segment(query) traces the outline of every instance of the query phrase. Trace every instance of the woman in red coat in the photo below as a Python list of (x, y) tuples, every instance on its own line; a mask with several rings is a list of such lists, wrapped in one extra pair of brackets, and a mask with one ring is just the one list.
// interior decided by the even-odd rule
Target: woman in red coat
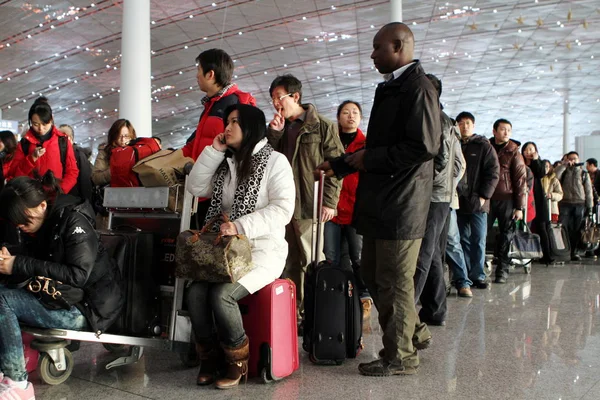
[(76, 185), (79, 172), (73, 149), (66, 135), (55, 127), (51, 108), (45, 97), (38, 97), (30, 109), (28, 117), (30, 128), (18, 145), (8, 173), (7, 180), (20, 176), (28, 176), (32, 177), (43, 176), (48, 170), (52, 170), (54, 174), (60, 181), (60, 187), (64, 193), (68, 193)]
[[(330, 221), (325, 224), (324, 233), (324, 251), (326, 259), (336, 265), (344, 265), (344, 255), (346, 248), (354, 273), (358, 292), (363, 303), (363, 310), (369, 310), (372, 301), (365, 284), (360, 274), (360, 259), (362, 248), (362, 236), (357, 233), (355, 228), (351, 226), (359, 177), (359, 173), (354, 173), (344, 178), (337, 208), (337, 215)], [(338, 126), (340, 139), (344, 147), (346, 153), (352, 153), (364, 148), (366, 139), (359, 127), (362, 117), (362, 109), (359, 103), (347, 99), (338, 107), (337, 114)]]

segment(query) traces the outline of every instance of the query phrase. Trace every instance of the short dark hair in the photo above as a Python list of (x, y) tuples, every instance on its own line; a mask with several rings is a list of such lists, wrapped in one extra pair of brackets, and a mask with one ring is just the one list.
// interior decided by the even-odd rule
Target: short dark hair
[(201, 67), (204, 74), (214, 70), (215, 81), (220, 87), (224, 87), (230, 84), (232, 80), (234, 68), (234, 64), (230, 56), (224, 51), (220, 49), (209, 49), (199, 54), (195, 60)]
[(598, 167), (598, 163), (597, 159), (593, 158), (590, 158), (586, 160), (587, 163), (596, 166), (594, 167)]
[(502, 123), (510, 125), (512, 129), (512, 123), (506, 119), (501, 118), (501, 119), (496, 120), (493, 125), (493, 129), (496, 130), (497, 130), (498, 126)]
[(574, 151), (569, 151), (571, 152), (568, 152), (565, 156), (576, 155), (579, 159), (579, 155), (578, 152)]
[(32, 119), (33, 115), (37, 115), (44, 124), (50, 123), (53, 119), (53, 115), (52, 110), (50, 106), (46, 97), (40, 95), (34, 102), (29, 111), (28, 117), (28, 121), (31, 126)]
[(339, 119), (341, 113), (344, 107), (349, 104), (353, 104), (354, 105), (358, 108), (362, 118), (363, 113), (361, 105), (357, 102), (352, 100), (345, 100), (345, 101), (341, 103), (338, 107), (336, 116)]
[(461, 120), (466, 119), (470, 119), (474, 124), (475, 122), (475, 118), (473, 114), (469, 112), (465, 111), (463, 111), (458, 114), (456, 118), (456, 122), (459, 123)]
[(7, 161), (8, 160), (12, 159), (17, 147), (17, 141), (15, 136), (12, 131), (4, 130), (6, 131), (0, 131), (0, 141), (2, 141), (5, 147), (6, 157)]
[(239, 148), (234, 154), (237, 164), (237, 184), (241, 183), (253, 173), (252, 156), (256, 144), (266, 137), (266, 118), (264, 112), (255, 106), (237, 103), (226, 108), (223, 118), (225, 125), (227, 125), (227, 121), (230, 114), (234, 111), (238, 110), (238, 123), (242, 131), (243, 138)]
[(9, 181), (6, 186), (0, 193), (0, 217), (10, 222), (15, 225), (24, 225), (31, 222), (31, 216), (27, 213), (27, 209), (36, 207), (46, 200), (51, 206), (56, 196), (62, 192), (52, 170), (48, 170), (43, 177), (36, 179), (24, 176), (15, 178)]
[(426, 76), (432, 84), (435, 89), (437, 90), (438, 96), (439, 97), (441, 96), (442, 92), (442, 81), (434, 75), (432, 74), (426, 74)]
[(59, 129), (65, 128), (69, 128), (72, 134), (72, 135), (71, 139), (74, 140), (74, 131), (73, 127), (67, 124), (61, 124), (59, 127)]
[(294, 76), (290, 74), (285, 74), (276, 77), (272, 82), (269, 89), (269, 94), (272, 98), (272, 94), (276, 87), (282, 86), (289, 94), (298, 93), (299, 95), (299, 102), (301, 102), (302, 94), (302, 85), (301, 81)]

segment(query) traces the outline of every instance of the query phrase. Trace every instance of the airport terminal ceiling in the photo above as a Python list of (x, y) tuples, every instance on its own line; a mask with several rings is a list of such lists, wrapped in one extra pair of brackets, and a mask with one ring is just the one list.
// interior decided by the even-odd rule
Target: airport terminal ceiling
[[(514, 139), (536, 141), (544, 158), (557, 159), (562, 155), (563, 103), (569, 101), (569, 132), (572, 138), (600, 130), (600, 3), (596, 0), (423, 1), (408, 0), (403, 3), (404, 22), (410, 26), (416, 36), (416, 54), (427, 72), (437, 75), (443, 82), (442, 100), (446, 112), (453, 117), (464, 109), (476, 115), (476, 132), (490, 136), (493, 120), (503, 117), (512, 121)], [(365, 115), (362, 127), (366, 128), (376, 84), (382, 80), (370, 61), (372, 39), (378, 28), (389, 21), (390, 7), (388, 0), (327, 1), (283, 0), (245, 0), (227, 1), (151, 0), (152, 91), (153, 135), (161, 136), (166, 145), (179, 148), (194, 130), (201, 112), (201, 95), (196, 82), (195, 57), (203, 50), (216, 47), (225, 49), (235, 60), (235, 80), (244, 91), (252, 92), (269, 119), (273, 115), (267, 88), (277, 74), (292, 73), (303, 81), (303, 99), (316, 104), (321, 113), (333, 119), (338, 104), (349, 98), (363, 104)], [(0, 106), (4, 119), (26, 122), (28, 110), (36, 97), (42, 94), (49, 98), (57, 124), (69, 123), (75, 128), (76, 140), (86, 146), (98, 147), (113, 121), (118, 118), (122, 1), (40, 1), (0, 0)]]

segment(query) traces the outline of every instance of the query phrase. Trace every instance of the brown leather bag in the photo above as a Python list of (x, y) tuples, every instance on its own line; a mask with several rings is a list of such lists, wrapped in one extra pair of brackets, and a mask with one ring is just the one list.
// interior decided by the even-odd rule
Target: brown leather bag
[[(220, 233), (206, 232), (221, 216), (217, 216), (211, 219), (200, 231), (194, 230), (187, 230), (178, 235), (176, 245), (176, 277), (187, 279), (219, 283), (235, 283), (253, 269), (251, 248), (248, 238), (244, 235), (224, 236)], [(223, 222), (229, 222), (227, 215), (223, 213)]]

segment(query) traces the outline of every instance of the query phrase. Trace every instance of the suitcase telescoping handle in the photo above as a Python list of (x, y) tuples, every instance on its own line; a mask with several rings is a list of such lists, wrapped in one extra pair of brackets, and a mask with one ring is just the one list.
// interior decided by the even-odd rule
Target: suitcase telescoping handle
[(322, 230), (321, 225), (321, 217), (323, 205), (323, 192), (325, 175), (323, 171), (320, 171), (319, 175), (319, 179), (315, 181), (314, 188), (313, 213), (311, 245), (311, 262), (316, 266), (320, 261), (320, 253), (319, 249), (322, 247), (321, 243), (322, 239), (321, 234)]

